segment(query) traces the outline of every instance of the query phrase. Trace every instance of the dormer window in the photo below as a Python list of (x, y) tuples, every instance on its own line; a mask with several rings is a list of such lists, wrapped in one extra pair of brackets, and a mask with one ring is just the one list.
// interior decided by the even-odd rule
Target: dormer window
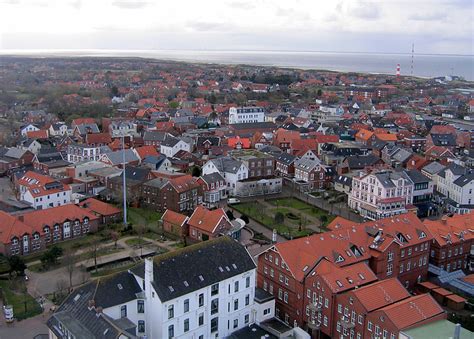
[(402, 243), (406, 243), (407, 241), (407, 240), (403, 234), (399, 233), (398, 232), (396, 236), (398, 240)]
[(14, 237), (12, 240), (12, 245), (18, 245), (18, 238)]
[(420, 239), (422, 239), (426, 237), (426, 234), (423, 232), (421, 232), (419, 236)]
[(340, 254), (336, 259), (336, 261), (334, 262), (339, 263), (344, 261), (344, 259)]

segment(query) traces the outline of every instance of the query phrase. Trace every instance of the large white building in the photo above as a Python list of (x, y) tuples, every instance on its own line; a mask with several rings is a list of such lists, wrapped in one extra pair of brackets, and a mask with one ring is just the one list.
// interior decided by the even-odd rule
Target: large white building
[(434, 175), (437, 184), (436, 188), (439, 193), (445, 196), (447, 210), (454, 213), (463, 214), (468, 213), (469, 211), (474, 209), (474, 172), (464, 167), (451, 162), (446, 168)]
[(249, 171), (247, 167), (242, 161), (236, 160), (232, 158), (227, 156), (217, 158), (207, 161), (202, 168), (202, 174), (205, 175), (213, 173), (220, 173), (224, 178), (226, 182), (227, 187), (226, 194), (232, 196), (236, 195), (236, 186), (238, 181), (243, 180), (248, 178), (248, 173)]
[(221, 237), (161, 256), (146, 259), (144, 263), (126, 272), (92, 282), (78, 289), (68, 297), (47, 322), (51, 338), (89, 337), (94, 338), (191, 338), (199, 339), (216, 338), (223, 338), (254, 323), (261, 323), (274, 317), (275, 298), (264, 299), (255, 296), (256, 265), (246, 249), (236, 241), (228, 237)]
[(405, 172), (385, 171), (383, 172), (375, 172), (368, 174), (362, 173), (358, 176), (352, 177), (352, 189), (348, 196), (348, 201), (349, 207), (359, 212), (361, 216), (365, 217), (372, 220), (376, 220), (407, 212), (407, 205), (412, 204), (413, 200), (414, 183)]
[(248, 123), (265, 122), (265, 110), (261, 107), (231, 107), (229, 110), (229, 124)]
[(91, 146), (84, 144), (72, 144), (68, 145), (67, 152), (67, 161), (74, 163), (93, 160), (98, 161), (104, 153), (112, 152), (108, 146)]

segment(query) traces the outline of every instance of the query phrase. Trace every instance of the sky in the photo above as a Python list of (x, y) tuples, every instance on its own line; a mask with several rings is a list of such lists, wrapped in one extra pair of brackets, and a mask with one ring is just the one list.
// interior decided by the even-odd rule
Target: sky
[(413, 42), (417, 53), (452, 54), (474, 54), (474, 0), (278, 0), (65, 0), (0, 0), (0, 49), (107, 49), (126, 50), (130, 49), (149, 50), (266, 50), (409, 53)]

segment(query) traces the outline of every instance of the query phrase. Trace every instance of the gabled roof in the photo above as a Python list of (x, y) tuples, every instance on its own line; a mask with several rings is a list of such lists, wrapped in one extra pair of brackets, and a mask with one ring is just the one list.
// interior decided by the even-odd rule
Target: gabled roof
[[(153, 286), (161, 301), (165, 302), (233, 277), (256, 268), (255, 264), (245, 247), (227, 236), (223, 236), (213, 240), (209, 240), (158, 256), (154, 258), (154, 279)], [(144, 263), (131, 271), (142, 278), (144, 275)]]
[(21, 238), (25, 234), (30, 234), (30, 235), (34, 232), (32, 228), (21, 221), (18, 218), (0, 210), (0, 241), (4, 244), (10, 243), (13, 237)]
[(283, 152), (276, 156), (276, 161), (280, 162), (286, 165), (290, 165), (294, 163), (298, 158), (294, 155), (293, 155), (289, 153)]
[(143, 146), (136, 148), (135, 147), (135, 151), (141, 160), (145, 159), (146, 157), (153, 156), (159, 156), (159, 154), (155, 147), (151, 145), (147, 146)]
[(226, 214), (222, 208), (217, 209), (213, 210), (209, 210), (199, 204), (195, 209), (188, 221), (188, 225), (205, 231), (209, 233), (214, 233), (217, 227), (220, 223), (222, 219), (229, 223), (229, 228), (231, 227), (230, 222)]
[(175, 212), (171, 210), (167, 209), (164, 214), (163, 214), (161, 219), (163, 222), (167, 222), (172, 224), (174, 225), (183, 226), (184, 224), (188, 219), (189, 218), (185, 215)]
[(456, 214), (451, 217), (445, 216), (440, 220), (433, 220), (425, 219), (423, 223), (436, 242), (441, 246), (443, 246), (449, 243), (459, 243), (465, 240), (474, 239), (474, 214), (472, 213), (462, 215)]
[(352, 292), (354, 295), (364, 307), (367, 312), (370, 312), (410, 297), (410, 295), (397, 278), (391, 278), (389, 279), (385, 279), (357, 289)]
[(110, 204), (101, 201), (94, 198), (89, 198), (79, 203), (79, 206), (97, 215), (103, 216), (107, 216), (116, 214), (121, 213), (121, 210)]
[(120, 165), (124, 163), (124, 156), (125, 158), (125, 162), (126, 164), (140, 160), (135, 152), (131, 149), (127, 149), (123, 150), (118, 150), (113, 152), (109, 152), (104, 154), (111, 163), (113, 165)]

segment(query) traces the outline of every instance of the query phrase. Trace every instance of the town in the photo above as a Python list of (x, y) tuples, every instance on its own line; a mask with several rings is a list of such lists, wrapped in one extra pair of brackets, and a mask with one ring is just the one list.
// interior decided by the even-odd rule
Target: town
[(473, 337), (474, 324), (474, 83), (455, 77), (421, 78), (404, 75), (394, 69), (394, 75), (349, 73), (256, 66), (188, 63), (138, 58), (44, 58), (3, 56), (0, 65), (0, 284), (3, 313), (0, 337), (47, 338), (384, 338)]

